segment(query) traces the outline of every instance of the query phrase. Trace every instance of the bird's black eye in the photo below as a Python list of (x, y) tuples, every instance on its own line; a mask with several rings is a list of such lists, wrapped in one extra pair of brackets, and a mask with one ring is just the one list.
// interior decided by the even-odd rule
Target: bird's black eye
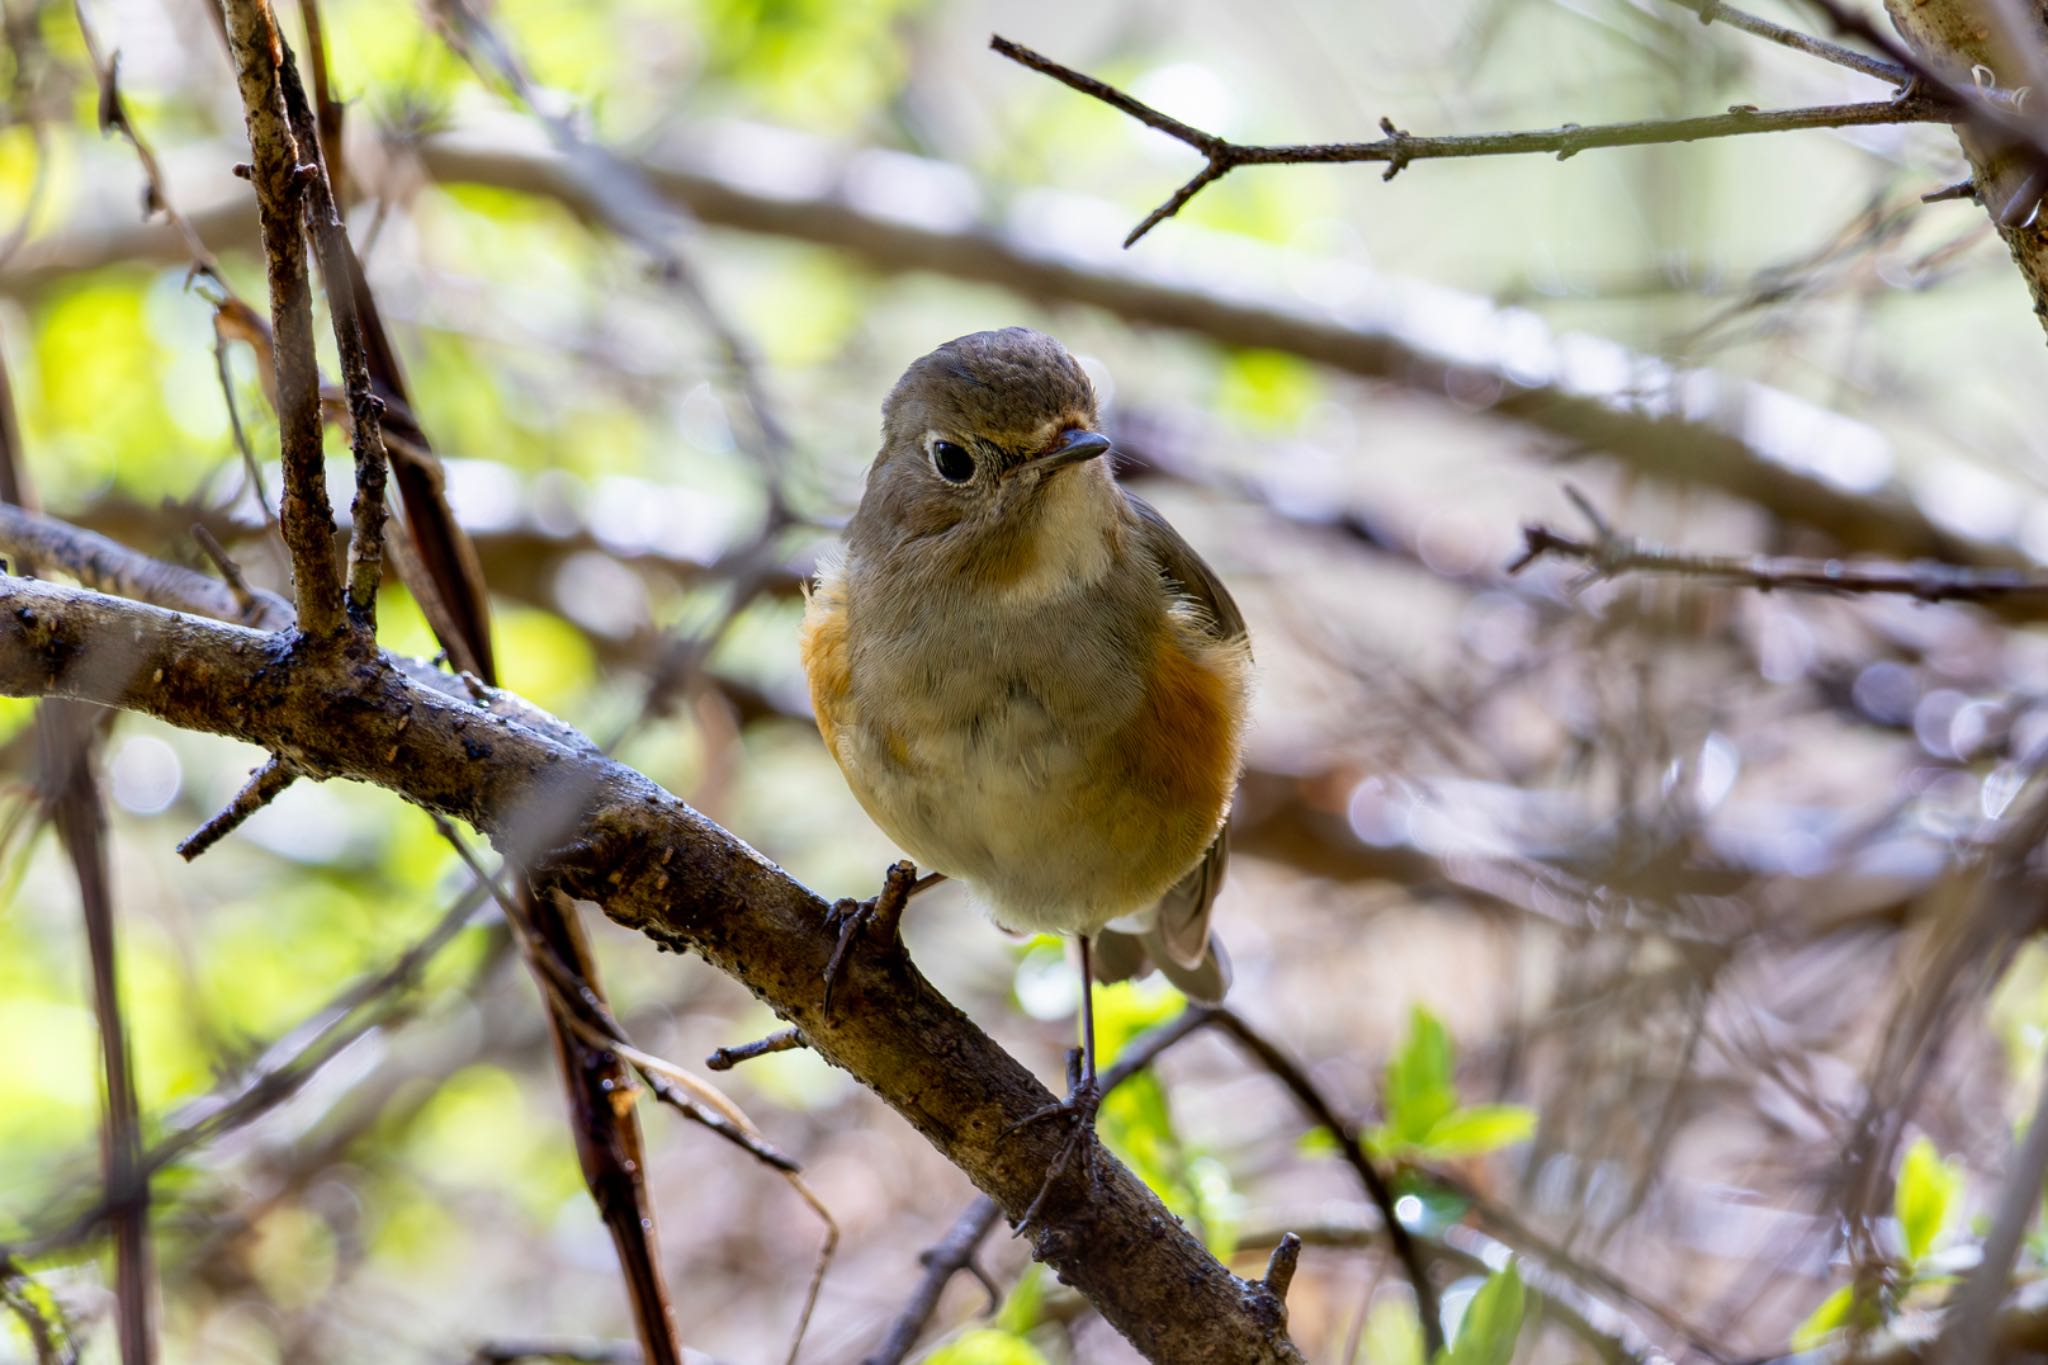
[(943, 440), (933, 441), (931, 449), (931, 458), (935, 468), (947, 480), (956, 483), (965, 483), (973, 477), (975, 470), (974, 462), (969, 452), (959, 444)]

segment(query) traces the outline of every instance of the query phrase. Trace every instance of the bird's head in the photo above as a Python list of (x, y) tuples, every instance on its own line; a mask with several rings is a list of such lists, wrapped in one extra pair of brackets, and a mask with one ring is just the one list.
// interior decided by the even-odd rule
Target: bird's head
[(851, 532), (856, 548), (888, 549), (938, 540), (952, 563), (1027, 554), (1048, 530), (1068, 535), (1100, 525), (1106, 534), (1114, 489), (1105, 456), (1112, 443), (1097, 431), (1097, 398), (1087, 374), (1059, 342), (1030, 328), (1014, 327), (971, 334), (948, 342), (911, 364), (889, 395), (883, 407), (883, 441)]

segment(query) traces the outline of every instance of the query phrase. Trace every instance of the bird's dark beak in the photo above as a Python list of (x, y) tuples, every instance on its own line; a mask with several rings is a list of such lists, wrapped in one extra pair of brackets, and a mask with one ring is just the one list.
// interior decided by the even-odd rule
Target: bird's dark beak
[(1029, 471), (1036, 471), (1043, 474), (1100, 457), (1110, 451), (1113, 443), (1108, 437), (1092, 430), (1074, 429), (1064, 433), (1057, 444), (1047, 451), (1021, 463), (1009, 471), (1012, 475)]

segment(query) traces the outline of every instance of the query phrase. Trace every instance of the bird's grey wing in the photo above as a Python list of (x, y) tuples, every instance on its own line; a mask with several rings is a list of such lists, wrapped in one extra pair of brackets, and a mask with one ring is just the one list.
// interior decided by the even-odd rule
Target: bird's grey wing
[(1141, 977), (1156, 967), (1191, 1000), (1205, 1004), (1220, 1004), (1231, 982), (1231, 967), (1220, 941), (1210, 934), (1200, 961), (1192, 966), (1183, 966), (1167, 954), (1154, 926), (1135, 933), (1106, 927), (1093, 940), (1092, 967), (1095, 980), (1106, 983)]
[[(1221, 829), (1203, 857), (1160, 901), (1144, 945), (1176, 984), (1196, 999), (1219, 1001), (1230, 980), (1227, 963), (1208, 929), (1213, 903), (1222, 886), (1228, 861), (1228, 829)], [(1126, 492), (1141, 544), (1172, 587), (1201, 609), (1209, 631), (1219, 642), (1243, 642), (1248, 631), (1242, 612), (1216, 574), (1155, 508), (1140, 497)]]
[(1221, 641), (1243, 640), (1248, 631), (1241, 611), (1217, 575), (1151, 504), (1126, 490), (1124, 497), (1133, 512), (1140, 545), (1150, 555), (1169, 584), (1204, 611), (1212, 634)]

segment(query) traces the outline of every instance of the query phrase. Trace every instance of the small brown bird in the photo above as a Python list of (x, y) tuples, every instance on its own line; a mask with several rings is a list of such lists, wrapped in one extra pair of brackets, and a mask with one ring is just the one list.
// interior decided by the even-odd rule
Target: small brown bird
[(1228, 987), (1228, 967), (1207, 926), (1226, 863), (1225, 821), (1239, 774), (1251, 663), (1244, 619), (1216, 575), (1152, 507), (1116, 484), (1088, 375), (1056, 340), (1015, 327), (956, 338), (912, 364), (884, 402), (882, 441), (841, 562), (824, 568), (809, 598), (800, 644), (819, 729), (854, 793), (874, 821), (916, 862), (963, 883), (1000, 928), (1077, 935), (1083, 972), (1081, 1068), (1065, 1103), (1043, 1112), (1078, 1118), (1047, 1187), (1091, 1126), (1099, 1099), (1094, 1058), (1092, 979), (1118, 980), (1156, 965), (1191, 998), (1214, 1003)]

